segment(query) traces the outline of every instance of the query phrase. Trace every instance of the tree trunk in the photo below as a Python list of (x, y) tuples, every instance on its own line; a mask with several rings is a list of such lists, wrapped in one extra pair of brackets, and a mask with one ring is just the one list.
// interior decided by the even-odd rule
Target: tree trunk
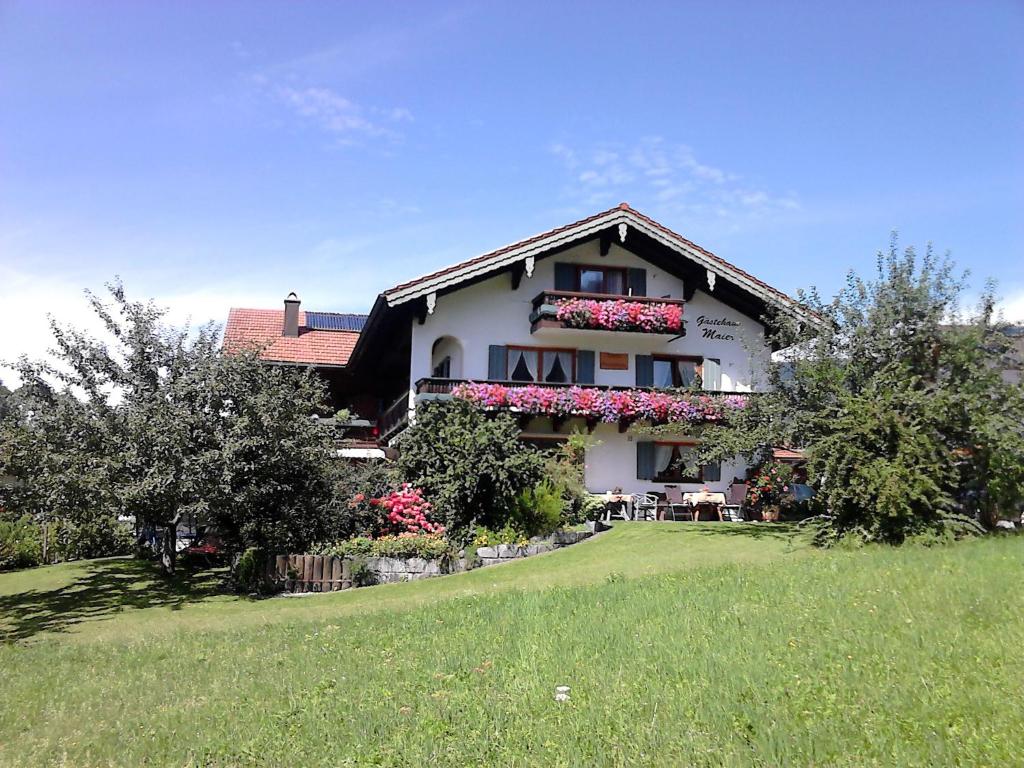
[(160, 559), (162, 570), (168, 575), (173, 575), (175, 571), (176, 559), (176, 539), (177, 525), (181, 518), (181, 514), (179, 511), (165, 528), (162, 539)]

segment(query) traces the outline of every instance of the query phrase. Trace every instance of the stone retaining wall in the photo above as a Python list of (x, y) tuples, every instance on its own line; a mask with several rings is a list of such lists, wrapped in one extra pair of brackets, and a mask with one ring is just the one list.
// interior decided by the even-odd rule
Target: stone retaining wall
[(476, 551), (480, 566), (485, 566), (536, 555), (547, 552), (577, 543), (593, 535), (595, 531), (588, 530), (584, 531), (559, 531), (549, 537), (543, 539), (533, 540), (525, 546), (511, 545), (504, 544), (493, 547), (480, 547)]

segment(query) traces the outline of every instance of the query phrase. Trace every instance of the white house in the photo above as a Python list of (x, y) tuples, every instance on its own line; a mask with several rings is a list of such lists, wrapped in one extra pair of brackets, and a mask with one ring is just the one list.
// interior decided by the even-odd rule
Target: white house
[[(506, 407), (519, 415), (524, 440), (541, 443), (562, 439), (572, 430), (588, 430), (595, 444), (586, 451), (586, 483), (592, 492), (660, 490), (668, 482), (685, 490), (723, 490), (747, 469), (739, 460), (721, 466), (696, 467), (685, 459), (697, 441), (687, 419), (653, 419), (670, 423), (655, 438), (646, 433), (653, 417), (632, 414), (631, 397), (666, 403), (680, 387), (701, 387), (706, 392), (681, 396), (713, 413), (743, 404), (736, 395), (757, 392), (769, 353), (762, 321), (769, 309), (801, 315), (803, 311), (794, 300), (624, 204), (385, 290), (363, 322), (353, 348), (345, 349), (344, 369), (351, 402), (360, 402), (365, 416), (376, 417), (380, 443), (401, 450), (402, 433), (424, 400), (464, 395), (483, 407)], [(622, 398), (626, 413), (608, 410)], [(364, 413), (368, 402), (375, 402), (378, 413)], [(601, 402), (596, 411), (579, 404)]]

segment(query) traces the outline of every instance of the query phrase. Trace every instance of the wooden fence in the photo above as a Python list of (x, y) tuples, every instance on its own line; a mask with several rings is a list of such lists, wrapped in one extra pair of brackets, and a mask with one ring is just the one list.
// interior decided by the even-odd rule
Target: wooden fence
[(352, 588), (351, 567), (350, 562), (339, 556), (309, 555), (279, 555), (268, 559), (268, 578), (277, 586), (285, 591), (299, 593), (335, 591)]

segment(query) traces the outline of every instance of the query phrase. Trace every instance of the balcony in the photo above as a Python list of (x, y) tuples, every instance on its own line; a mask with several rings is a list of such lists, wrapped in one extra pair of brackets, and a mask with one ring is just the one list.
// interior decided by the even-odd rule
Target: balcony
[(651, 388), (597, 386), (590, 385), (481, 381), (426, 378), (416, 382), (417, 402), (434, 399), (461, 398), (490, 411), (507, 410), (527, 418), (541, 416), (551, 418), (557, 425), (569, 418), (583, 418), (591, 431), (598, 423), (615, 423), (623, 433), (634, 422), (641, 421), (657, 424), (703, 424), (724, 422), (747, 406), (750, 395), (745, 393), (663, 390)]
[(531, 334), (564, 337), (567, 332), (576, 331), (588, 333), (599, 331), (632, 334), (656, 335), (671, 338), (685, 335), (683, 316), (684, 301), (679, 299), (613, 295), (563, 291), (545, 291), (533, 299), (531, 316)]

